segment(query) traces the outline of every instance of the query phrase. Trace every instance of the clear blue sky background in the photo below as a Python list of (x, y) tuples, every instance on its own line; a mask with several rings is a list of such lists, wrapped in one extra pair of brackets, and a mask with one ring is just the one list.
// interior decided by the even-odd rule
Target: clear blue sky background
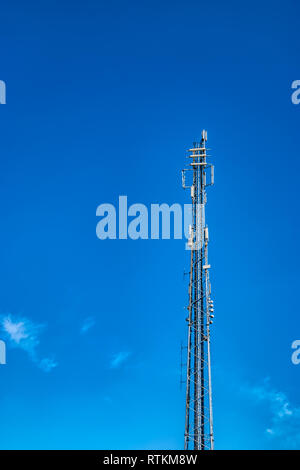
[[(300, 408), (299, 387), (300, 367), (291, 363), (291, 342), (300, 337), (299, 306), (299, 135), (300, 107), (291, 103), (291, 81), (300, 79), (299, 60), (300, 6), (296, 0), (248, 1), (50, 1), (11, 1), (1, 6), (1, 59), (0, 78), (7, 83), (7, 105), (0, 105), (0, 189), (1, 211), (0, 315), (9, 319), (11, 327), (6, 366), (0, 366), (0, 449), (23, 448), (175, 449), (183, 446), (185, 392), (180, 389), (180, 343), (186, 340), (185, 307), (187, 300), (187, 284), (182, 275), (190, 263), (184, 240), (99, 241), (96, 237), (96, 207), (103, 202), (117, 203), (119, 194), (128, 195), (128, 203), (187, 203), (190, 196), (181, 189), (180, 171), (185, 164), (185, 151), (206, 127), (216, 171), (216, 186), (209, 191), (208, 215), (211, 271), (216, 314), (212, 351), (216, 448), (300, 448)], [(41, 359), (48, 359), (54, 367), (42, 367)]]

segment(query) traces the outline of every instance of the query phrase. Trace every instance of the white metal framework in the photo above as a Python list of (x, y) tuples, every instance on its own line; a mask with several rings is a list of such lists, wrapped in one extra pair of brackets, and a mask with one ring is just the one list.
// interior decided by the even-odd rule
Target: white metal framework
[[(192, 222), (188, 246), (191, 251), (189, 290), (188, 319), (187, 369), (186, 392), (185, 449), (210, 450), (214, 449), (212, 398), (210, 343), (210, 329), (212, 322), (214, 309), (211, 297), (211, 287), (209, 279), (208, 248), (209, 237), (208, 228), (205, 223), (205, 208), (207, 200), (206, 191), (207, 186), (214, 184), (214, 167), (207, 160), (207, 151), (206, 147), (207, 131), (202, 131), (201, 141), (194, 144), (193, 148), (189, 149), (189, 157), (191, 161), (189, 168), (183, 171), (183, 188), (191, 188), (192, 208)], [(191, 186), (186, 186), (186, 171), (191, 171), (192, 179)]]

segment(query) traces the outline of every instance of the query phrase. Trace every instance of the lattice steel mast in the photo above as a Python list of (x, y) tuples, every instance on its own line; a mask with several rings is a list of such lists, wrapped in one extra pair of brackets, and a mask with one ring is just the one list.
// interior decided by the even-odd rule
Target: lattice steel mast
[[(206, 187), (214, 184), (214, 167), (207, 160), (206, 146), (207, 136), (207, 131), (202, 131), (201, 141), (194, 144), (193, 148), (189, 149), (190, 167), (182, 172), (184, 188), (191, 188), (192, 208), (192, 224), (189, 228), (190, 233), (187, 246), (191, 251), (190, 278), (189, 282), (188, 329), (187, 363), (186, 398), (185, 441), (185, 449), (193, 448), (197, 450), (212, 450), (214, 446), (211, 375), (210, 342), (210, 327), (212, 322), (214, 309), (211, 297), (211, 287), (209, 279), (208, 248), (208, 228), (205, 224), (205, 208), (207, 200)], [(186, 171), (192, 171), (192, 182), (191, 186), (186, 185)]]

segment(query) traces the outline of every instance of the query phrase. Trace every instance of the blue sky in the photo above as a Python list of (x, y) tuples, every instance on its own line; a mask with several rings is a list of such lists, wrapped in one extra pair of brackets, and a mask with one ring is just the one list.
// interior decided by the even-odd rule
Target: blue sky
[(1, 134), (0, 200), (2, 217), (0, 279), (0, 339), (7, 340), (7, 365), (0, 367), (0, 449), (24, 448), (121, 449), (182, 448), (184, 427), (184, 391), (180, 389), (180, 343), (186, 340), (185, 307), (187, 300), (187, 285), (182, 273), (188, 270), (189, 259), (184, 240), (99, 240), (96, 236), (96, 207), (103, 202), (117, 204), (119, 195), (128, 195), (128, 203), (187, 203), (189, 195), (181, 189), (180, 171), (185, 166), (185, 151), (205, 127), (215, 166), (215, 187), (208, 192), (207, 219), (210, 231), (211, 276), (215, 306), (212, 345), (215, 433), (216, 449), (300, 448), (300, 402), (298, 393), (300, 368), (291, 363), (291, 343), (300, 336), (298, 297), (299, 266), (299, 133), (300, 107), (291, 103), (291, 83), (299, 77), (299, 35), (300, 9), (298, 1), (128, 1), (63, 1), (12, 1), (1, 6), (1, 59), (0, 78), (7, 84), (7, 104), (0, 106)]

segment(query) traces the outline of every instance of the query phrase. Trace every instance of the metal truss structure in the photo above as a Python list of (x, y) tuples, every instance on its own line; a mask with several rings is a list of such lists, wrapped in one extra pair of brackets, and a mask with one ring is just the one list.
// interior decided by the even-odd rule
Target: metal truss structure
[[(207, 226), (205, 222), (205, 209), (207, 201), (206, 187), (214, 184), (214, 167), (207, 160), (207, 151), (206, 147), (207, 131), (202, 131), (201, 141), (194, 144), (193, 148), (189, 149), (189, 156), (190, 161), (189, 168), (182, 171), (183, 187), (191, 189), (192, 207), (192, 223), (189, 228), (189, 238), (187, 246), (191, 251), (189, 282), (188, 329), (187, 360), (186, 393), (185, 442), (184, 449), (207, 450), (212, 450), (214, 445), (212, 397), (210, 338), (210, 330), (214, 315), (213, 301), (211, 299), (211, 286), (209, 278), (208, 249), (209, 235)], [(191, 175), (191, 185), (186, 185), (186, 175)]]

